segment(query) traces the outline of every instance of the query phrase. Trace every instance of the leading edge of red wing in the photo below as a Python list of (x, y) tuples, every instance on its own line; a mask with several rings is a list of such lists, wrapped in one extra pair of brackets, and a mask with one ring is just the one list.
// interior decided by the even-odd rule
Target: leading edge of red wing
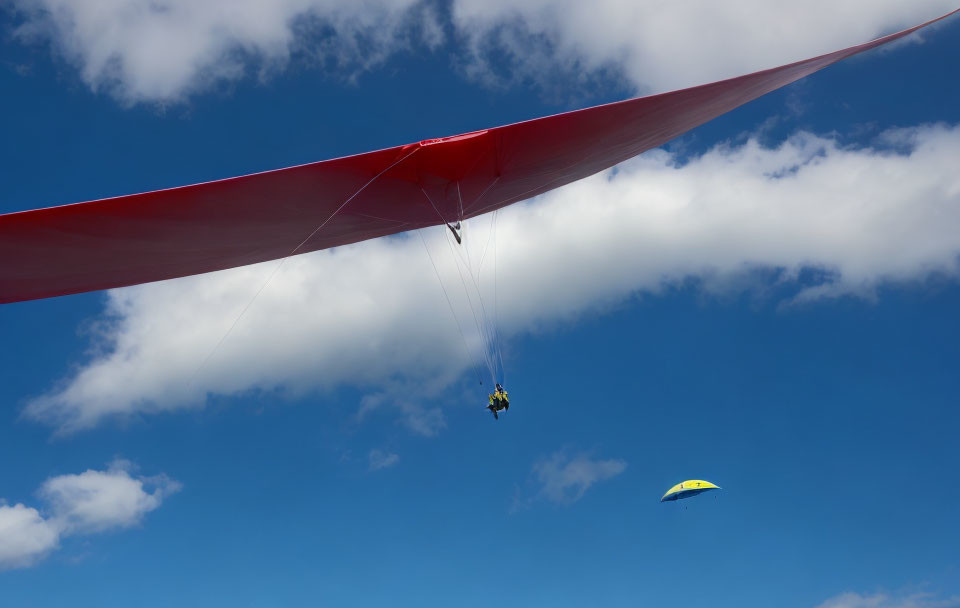
[(754, 75), (781, 70), (834, 55), (848, 53), (855, 54), (869, 47), (877, 47), (910, 34), (948, 18), (959, 12), (959, 8), (948, 13), (907, 29), (886, 35), (870, 41), (828, 53), (775, 67), (717, 81), (649, 95), (641, 96), (533, 118), (454, 135), (426, 139), (415, 142), (382, 148), (375, 150), (277, 168), (240, 175), (197, 182), (190, 184), (128, 194), (11, 212), (4, 214), (0, 214), (0, 218), (18, 214), (29, 213), (63, 207), (117, 199), (151, 193), (171, 191), (224, 182), (350, 159), (363, 156), (391, 151), (402, 153), (411, 146), (439, 144), (479, 136), (494, 131), (543, 120), (578, 114), (646, 99), (652, 99), (687, 91), (692, 91)]

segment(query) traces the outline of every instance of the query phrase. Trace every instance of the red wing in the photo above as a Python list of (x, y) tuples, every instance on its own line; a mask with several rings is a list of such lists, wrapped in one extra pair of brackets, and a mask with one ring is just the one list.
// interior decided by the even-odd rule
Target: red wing
[(257, 174), (172, 189), (23, 212), (0, 215), (0, 303), (13, 302), (132, 285), (236, 267), (360, 241), (482, 214), (579, 180), (660, 145), (728, 111), (845, 58), (902, 37), (942, 18), (854, 47), (780, 67), (693, 88), (585, 109), (467, 134)]

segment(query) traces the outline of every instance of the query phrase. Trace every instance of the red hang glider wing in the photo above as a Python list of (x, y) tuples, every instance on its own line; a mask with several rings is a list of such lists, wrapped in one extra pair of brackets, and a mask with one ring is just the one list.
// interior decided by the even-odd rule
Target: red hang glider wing
[(0, 304), (144, 283), (225, 269), (342, 245), (482, 214), (548, 191), (600, 171), (664, 143), (728, 111), (845, 58), (904, 36), (939, 19), (871, 42), (804, 61), (698, 87), (605, 105), (477, 132), (284, 169), (184, 187), (23, 212), (0, 215)]

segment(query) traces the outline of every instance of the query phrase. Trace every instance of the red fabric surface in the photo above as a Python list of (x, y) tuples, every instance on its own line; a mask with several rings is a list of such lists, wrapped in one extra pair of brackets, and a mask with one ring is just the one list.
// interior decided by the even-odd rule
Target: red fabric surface
[(178, 188), (43, 209), (0, 215), (0, 304), (124, 286), (220, 270), (361, 241), (460, 218), (468, 218), (515, 203), (588, 176), (658, 146), (730, 110), (843, 59), (907, 35), (937, 20), (864, 44), (800, 62), (697, 87), (590, 108), (477, 132), (283, 169)]

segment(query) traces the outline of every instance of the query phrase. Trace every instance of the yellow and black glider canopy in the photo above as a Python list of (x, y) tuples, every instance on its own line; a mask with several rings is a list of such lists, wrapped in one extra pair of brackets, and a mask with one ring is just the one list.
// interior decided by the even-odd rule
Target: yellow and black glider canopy
[(661, 499), (661, 502), (673, 501), (692, 497), (708, 491), (721, 489), (720, 487), (710, 482), (703, 480), (688, 480), (672, 486)]

